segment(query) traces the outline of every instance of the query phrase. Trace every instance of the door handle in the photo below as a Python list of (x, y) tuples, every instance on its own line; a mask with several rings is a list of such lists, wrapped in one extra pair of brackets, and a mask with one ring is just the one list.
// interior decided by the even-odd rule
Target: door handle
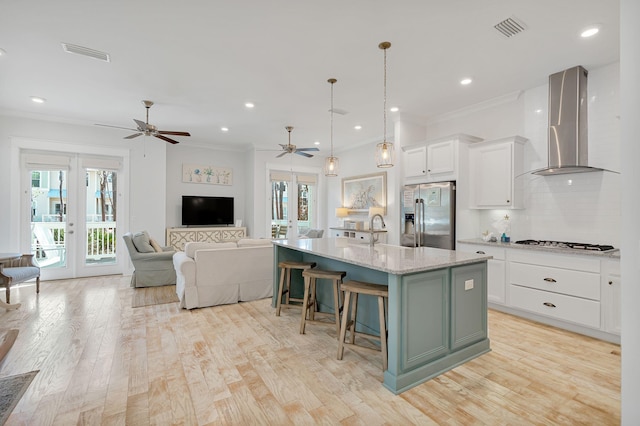
[(477, 254), (487, 254), (483, 251), (476, 251)]
[(73, 230), (69, 230), (68, 232), (69, 234), (73, 234), (75, 232)]
[(544, 281), (552, 283), (556, 283), (557, 281), (555, 279), (551, 278), (544, 278)]

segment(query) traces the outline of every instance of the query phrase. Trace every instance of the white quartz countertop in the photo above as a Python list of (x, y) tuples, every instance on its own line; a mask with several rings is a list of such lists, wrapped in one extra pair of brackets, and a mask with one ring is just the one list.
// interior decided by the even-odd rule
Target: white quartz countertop
[(303, 239), (273, 240), (275, 245), (332, 259), (396, 275), (401, 275), (475, 263), (491, 259), (493, 256), (424, 247), (415, 248), (383, 244), (379, 243), (372, 247), (366, 244), (349, 243), (339, 238), (322, 238), (318, 239)]
[(576, 255), (603, 257), (615, 258), (620, 259), (620, 253), (619, 249), (604, 252), (600, 251), (584, 250), (580, 250), (568, 248), (561, 248), (545, 246), (526, 245), (522, 244), (496, 242), (488, 242), (478, 238), (476, 239), (457, 240), (458, 243), (479, 245), (504, 248), (525, 250), (529, 250), (549, 252)]

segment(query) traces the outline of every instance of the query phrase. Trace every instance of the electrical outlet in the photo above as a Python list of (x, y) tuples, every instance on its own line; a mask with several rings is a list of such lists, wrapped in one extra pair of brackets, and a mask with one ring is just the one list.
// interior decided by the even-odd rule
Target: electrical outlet
[(470, 290), (474, 288), (474, 280), (472, 279), (465, 281), (465, 291)]

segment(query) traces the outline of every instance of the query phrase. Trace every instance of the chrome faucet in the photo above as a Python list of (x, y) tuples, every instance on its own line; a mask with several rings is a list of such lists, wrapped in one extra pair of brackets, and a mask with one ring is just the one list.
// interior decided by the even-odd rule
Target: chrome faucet
[(370, 219), (369, 229), (370, 235), (370, 240), (369, 245), (372, 246), (378, 241), (378, 237), (375, 232), (374, 229), (374, 218), (379, 217), (382, 224), (382, 229), (386, 228), (386, 224), (385, 223), (382, 215), (378, 213), (377, 213), (373, 215), (372, 215)]

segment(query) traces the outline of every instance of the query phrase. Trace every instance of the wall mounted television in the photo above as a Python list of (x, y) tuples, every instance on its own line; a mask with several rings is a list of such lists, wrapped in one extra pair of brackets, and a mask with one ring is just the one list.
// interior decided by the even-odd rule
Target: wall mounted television
[(182, 226), (225, 226), (234, 224), (234, 197), (189, 196), (182, 196)]

